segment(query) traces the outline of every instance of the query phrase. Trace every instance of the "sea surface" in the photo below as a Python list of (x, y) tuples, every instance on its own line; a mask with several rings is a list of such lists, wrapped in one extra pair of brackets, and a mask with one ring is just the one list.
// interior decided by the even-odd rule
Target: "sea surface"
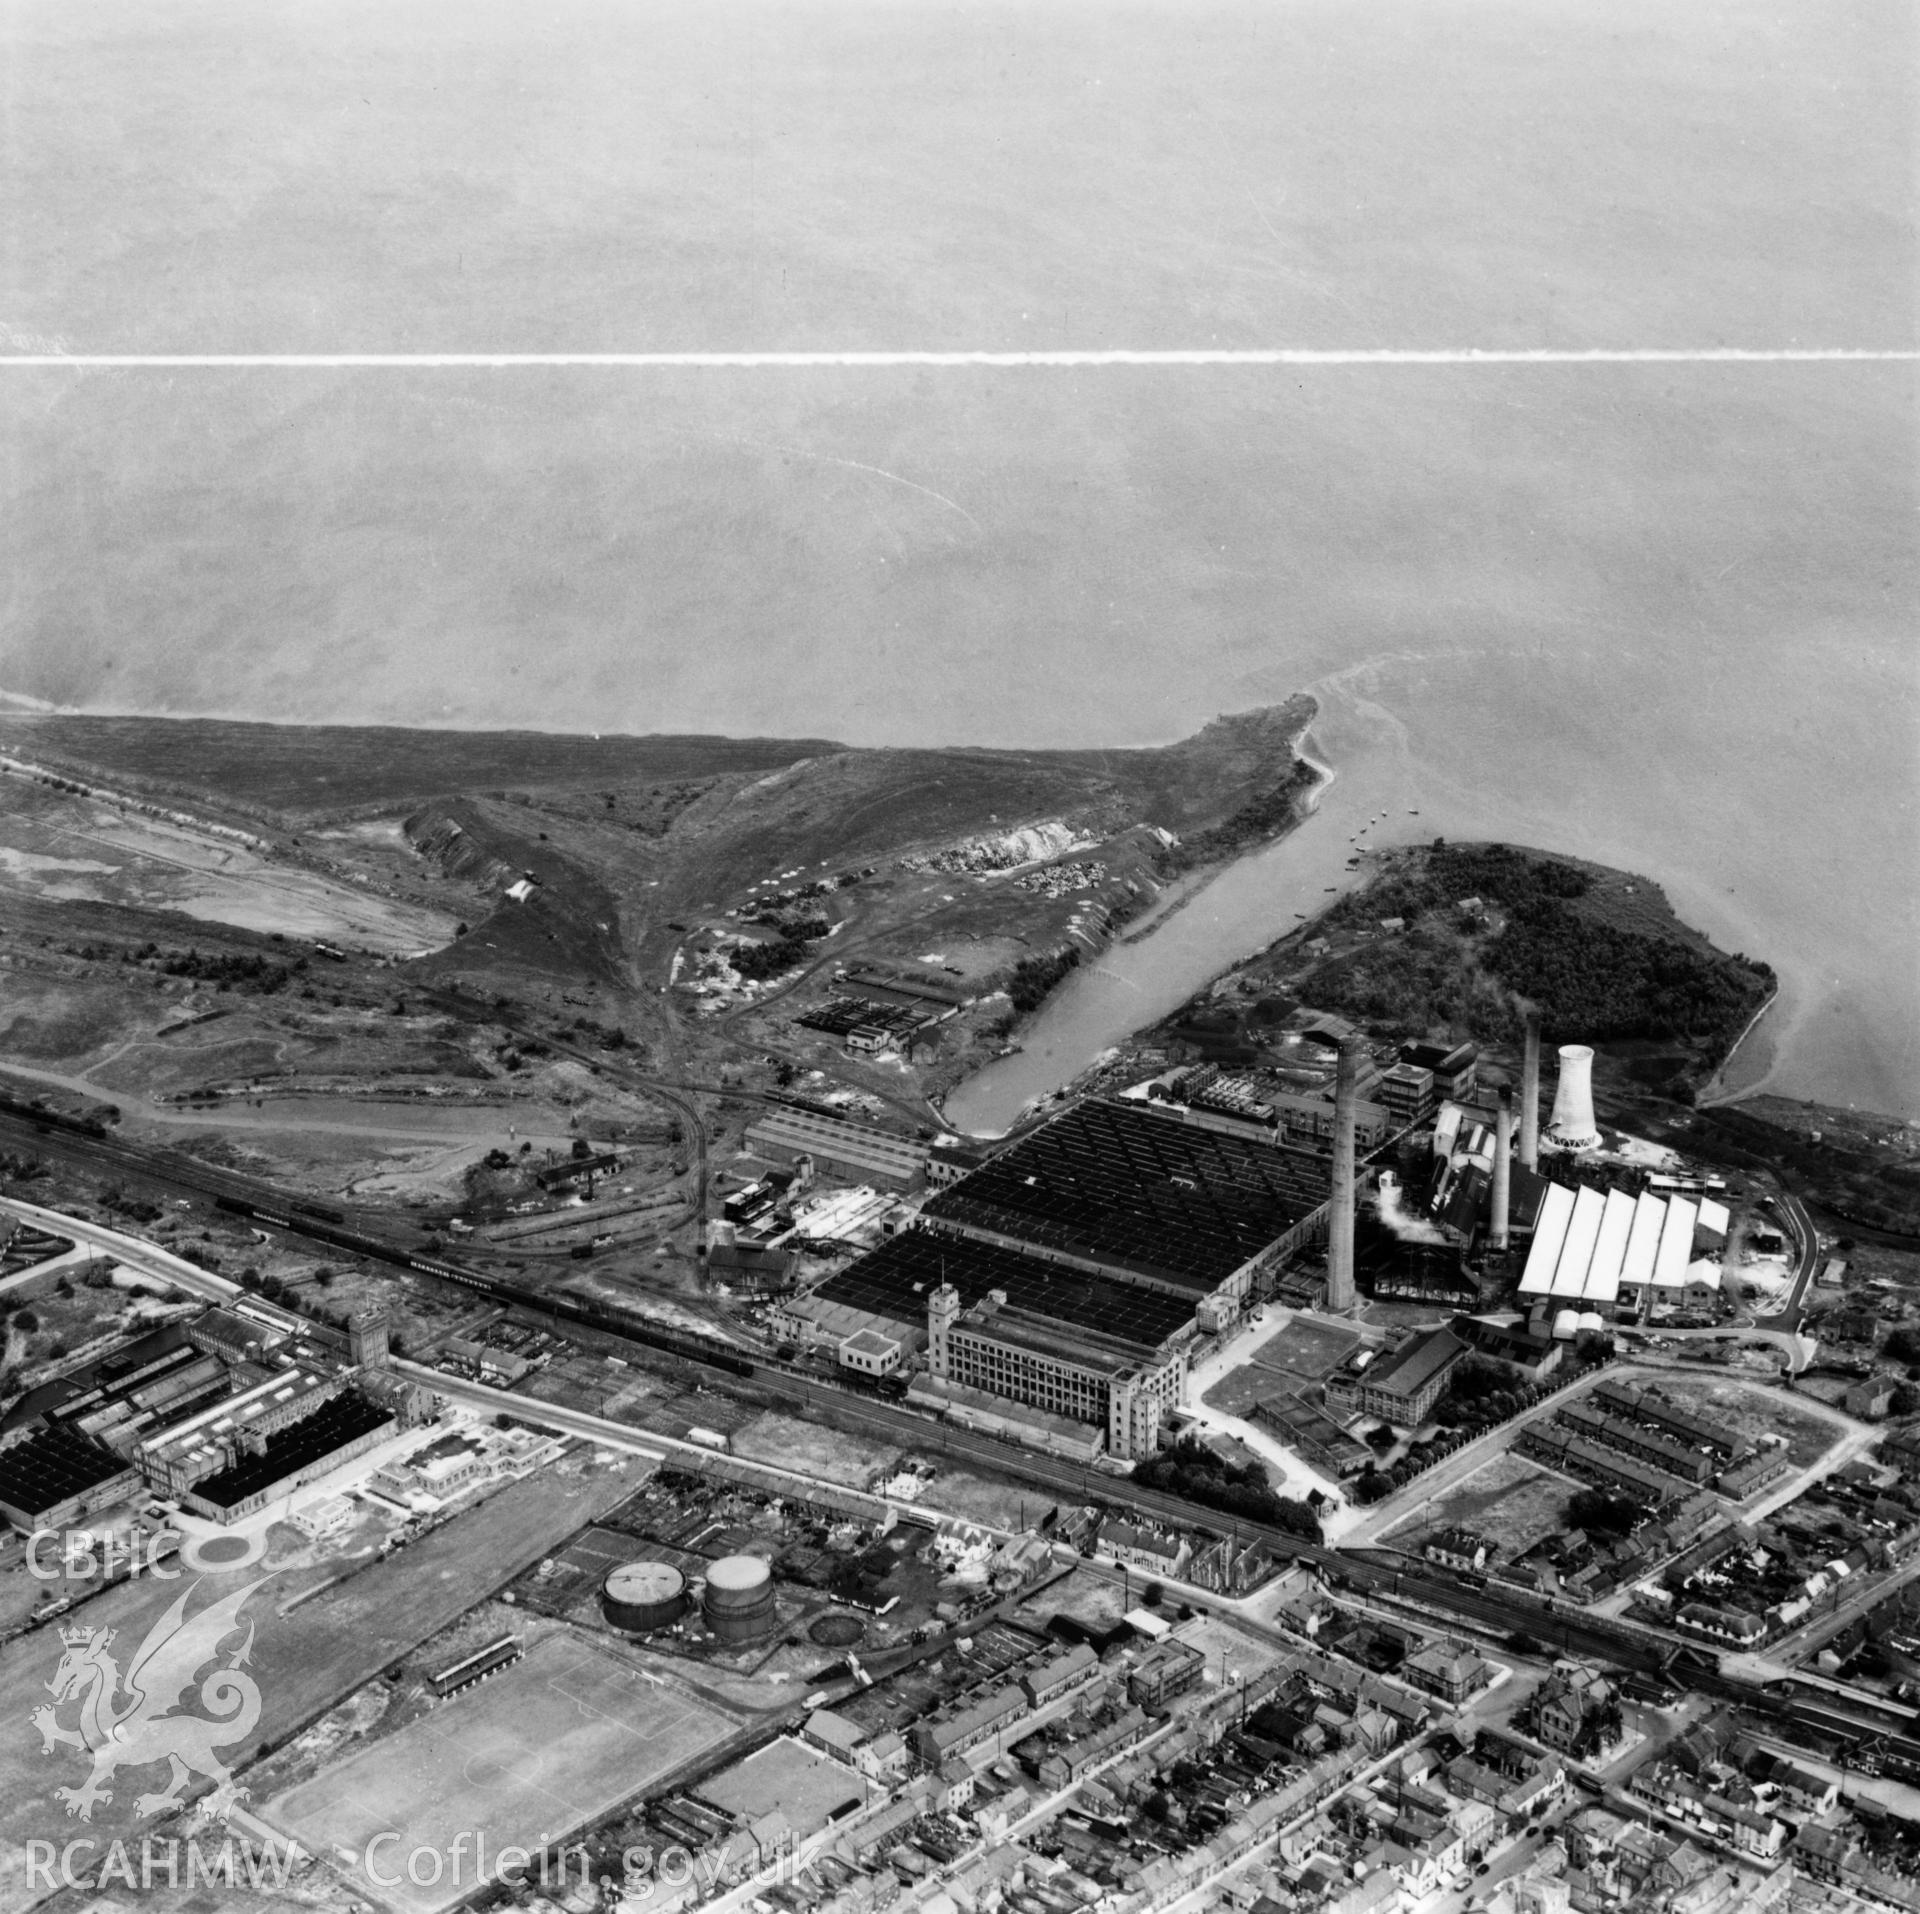
[[(1912, 363), (566, 369), (296, 365), (86, 368), (87, 354), (1295, 347), (1641, 349), (1915, 348), (1916, 18), (1903, 3), (1538, 0), (731, 1), (721, 4), (211, 4), (163, 23), (132, 0), (0, 10), (0, 688), (80, 708), (319, 720), (828, 735), (859, 743), (1146, 744), (1311, 686), (1326, 706), (1315, 739), (1340, 773), (1320, 820), (1173, 921), (1180, 977), (1217, 968), (1310, 908), (1357, 817), (1530, 842), (1645, 871), (1692, 922), (1779, 969), (1784, 990), (1737, 1072), (1778, 1091), (1920, 1117), (1920, 705)], [(1175, 981), (1159, 968), (1125, 987), (1152, 1002)], [(6, 365), (6, 354), (72, 354), (51, 370)]]

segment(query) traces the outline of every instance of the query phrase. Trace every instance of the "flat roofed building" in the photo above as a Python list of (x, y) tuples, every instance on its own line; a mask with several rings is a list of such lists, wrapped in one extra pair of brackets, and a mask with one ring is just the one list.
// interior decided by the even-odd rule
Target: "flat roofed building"
[(1384, 1073), (1377, 1090), (1378, 1102), (1402, 1126), (1418, 1123), (1434, 1110), (1439, 1099), (1434, 1071), (1409, 1062), (1400, 1062)]
[(1444, 1098), (1457, 1099), (1469, 1096), (1477, 1084), (1478, 1050), (1471, 1042), (1449, 1047), (1426, 1043), (1409, 1043), (1401, 1046), (1399, 1054), (1402, 1061), (1431, 1071)]
[(1127, 1696), (1135, 1705), (1152, 1711), (1162, 1710), (1169, 1701), (1201, 1684), (1206, 1659), (1200, 1650), (1185, 1641), (1171, 1638), (1158, 1641), (1143, 1654), (1128, 1673)]
[(903, 1351), (901, 1342), (871, 1329), (864, 1329), (848, 1337), (839, 1345), (838, 1358), (841, 1366), (870, 1376), (885, 1376), (895, 1373), (901, 1366)]
[(1187, 1349), (1183, 1341), (1143, 1359), (1139, 1345), (1084, 1325), (1075, 1327), (1016, 1308), (997, 1290), (963, 1313), (956, 1289), (944, 1284), (928, 1300), (928, 1369), (934, 1378), (1026, 1403), (1049, 1414), (1104, 1430), (1111, 1453), (1124, 1458), (1155, 1453), (1163, 1416), (1180, 1402), (1187, 1373)]

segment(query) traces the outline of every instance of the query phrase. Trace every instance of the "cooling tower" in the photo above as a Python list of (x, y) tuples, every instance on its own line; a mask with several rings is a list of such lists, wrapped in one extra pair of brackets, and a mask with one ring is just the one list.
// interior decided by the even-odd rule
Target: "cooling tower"
[(1599, 1136), (1594, 1117), (1591, 1082), (1592, 1048), (1581, 1045), (1566, 1045), (1559, 1048), (1559, 1078), (1549, 1130), (1552, 1140), (1567, 1148), (1587, 1148), (1599, 1144)]
[(1503, 1254), (1509, 1246), (1509, 1222), (1513, 1117), (1511, 1088), (1503, 1085), (1500, 1090), (1496, 1118), (1496, 1138), (1492, 1177), (1490, 1249)]
[(1521, 1097), (1519, 1153), (1522, 1165), (1530, 1171), (1537, 1170), (1539, 1123), (1541, 1022), (1537, 1012), (1527, 1014)]
[(1337, 1068), (1329, 1223), (1327, 1308), (1341, 1313), (1350, 1310), (1354, 1304), (1355, 1129), (1357, 1096), (1358, 1048), (1350, 1038), (1341, 1042)]

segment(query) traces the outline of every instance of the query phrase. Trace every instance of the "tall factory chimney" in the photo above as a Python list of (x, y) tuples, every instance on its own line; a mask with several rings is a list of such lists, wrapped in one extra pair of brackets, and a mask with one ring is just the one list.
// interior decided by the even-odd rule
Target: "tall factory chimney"
[(1556, 1142), (1572, 1148), (1592, 1147), (1600, 1141), (1594, 1114), (1591, 1084), (1592, 1048), (1581, 1045), (1567, 1045), (1558, 1049), (1560, 1072), (1549, 1132)]
[(1355, 1137), (1359, 1050), (1352, 1038), (1341, 1041), (1337, 1065), (1330, 1211), (1329, 1216), (1327, 1308), (1336, 1312), (1348, 1312), (1354, 1305)]
[(1509, 1248), (1509, 1224), (1513, 1112), (1511, 1086), (1504, 1085), (1500, 1088), (1496, 1116), (1496, 1138), (1492, 1177), (1490, 1247), (1495, 1253), (1503, 1253)]
[(1541, 1020), (1538, 1012), (1530, 1010), (1527, 1014), (1521, 1097), (1519, 1150), (1521, 1164), (1530, 1171), (1538, 1170)]

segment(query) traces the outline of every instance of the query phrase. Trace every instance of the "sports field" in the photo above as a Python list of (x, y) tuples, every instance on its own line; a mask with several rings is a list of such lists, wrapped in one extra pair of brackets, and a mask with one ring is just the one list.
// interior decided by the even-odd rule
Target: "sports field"
[(699, 1797), (724, 1810), (748, 1819), (777, 1810), (799, 1838), (813, 1833), (849, 1807), (867, 1799), (867, 1784), (845, 1767), (792, 1738), (782, 1737), (698, 1788)]
[(523, 1661), (357, 1756), (278, 1796), (262, 1810), (267, 1821), (340, 1864), (361, 1889), (404, 1914), (437, 1914), (492, 1875), (499, 1852), (511, 1844), (535, 1851), (714, 1746), (733, 1729), (725, 1717), (591, 1643), (555, 1634), (535, 1643)]

